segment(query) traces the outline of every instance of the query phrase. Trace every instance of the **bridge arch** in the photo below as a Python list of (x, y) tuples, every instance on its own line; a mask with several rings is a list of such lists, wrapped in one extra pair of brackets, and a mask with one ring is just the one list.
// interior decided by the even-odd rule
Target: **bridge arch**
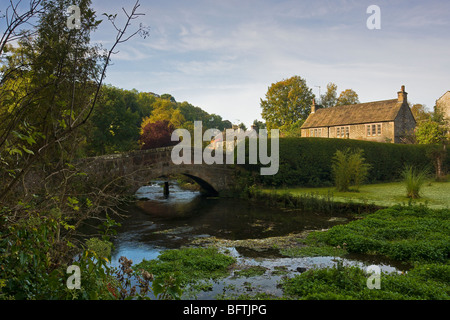
[(204, 180), (198, 177), (186, 173), (182, 175), (184, 175), (190, 178), (194, 181), (200, 186), (202, 190), (209, 194), (214, 195), (218, 195), (219, 191), (215, 190), (213, 186)]
[(172, 162), (171, 157), (171, 147), (161, 148), (130, 152), (131, 153), (108, 155), (83, 159), (82, 170), (87, 173), (91, 180), (110, 180), (119, 178), (123, 187), (128, 190), (128, 193), (134, 194), (141, 187), (148, 183), (148, 181), (161, 177), (179, 174), (185, 175), (195, 181), (205, 191), (211, 194), (220, 194), (232, 188), (235, 183), (235, 177), (236, 167), (223, 164), (181, 164), (177, 165)]
[(175, 174), (180, 175), (187, 177), (196, 183), (200, 188), (201, 192), (206, 194), (208, 195), (215, 196), (219, 194), (219, 191), (218, 191), (207, 181), (195, 175), (185, 172), (178, 173), (172, 172), (173, 173), (161, 175), (156, 177), (152, 176), (151, 176), (146, 180), (149, 181), (155, 179), (160, 179), (169, 180), (171, 176)]

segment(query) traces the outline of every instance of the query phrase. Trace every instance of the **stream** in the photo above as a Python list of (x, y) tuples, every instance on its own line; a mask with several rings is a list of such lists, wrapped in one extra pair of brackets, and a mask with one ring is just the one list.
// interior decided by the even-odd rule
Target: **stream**
[[(141, 187), (136, 193), (137, 203), (126, 208), (127, 218), (121, 221), (113, 242), (112, 265), (117, 267), (120, 256), (125, 256), (136, 264), (144, 260), (156, 259), (161, 251), (168, 249), (177, 249), (212, 237), (229, 240), (264, 239), (313, 230), (327, 229), (338, 224), (347, 223), (351, 217), (336, 217), (330, 214), (314, 213), (306, 213), (295, 210), (283, 210), (253, 203), (242, 199), (207, 197), (202, 195), (197, 191), (184, 190), (174, 181), (170, 181), (169, 188), (170, 193), (168, 197), (164, 197), (162, 185), (164, 181), (152, 181), (151, 185)], [(227, 246), (227, 252), (236, 258), (239, 268), (258, 266), (265, 268), (264, 274), (248, 277), (239, 277), (232, 275), (216, 282), (206, 291), (197, 292), (194, 296), (187, 296), (182, 299), (216, 299), (219, 294), (231, 295), (265, 293), (277, 296), (282, 296), (282, 290), (276, 286), (283, 276), (293, 276), (308, 269), (330, 267), (336, 264), (336, 258), (331, 256), (293, 258), (282, 256), (276, 248), (267, 248), (260, 250), (243, 246)], [(388, 261), (374, 257), (358, 256), (346, 256), (343, 260), (344, 265), (358, 265), (362, 267), (377, 264), (383, 272), (394, 272), (402, 269)]]

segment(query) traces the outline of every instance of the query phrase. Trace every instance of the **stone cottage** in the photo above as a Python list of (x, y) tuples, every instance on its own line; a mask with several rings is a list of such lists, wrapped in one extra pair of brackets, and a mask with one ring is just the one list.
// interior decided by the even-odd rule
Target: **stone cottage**
[(446, 93), (441, 96), (437, 101), (436, 99), (436, 105), (435, 110), (441, 112), (449, 127), (450, 127), (450, 91), (447, 91)]
[(313, 103), (310, 114), (301, 128), (301, 137), (345, 138), (380, 142), (401, 143), (405, 143), (414, 130), (416, 122), (407, 101), (407, 92), (405, 92), (405, 86), (402, 86), (396, 99), (363, 103), (325, 108), (321, 108)]

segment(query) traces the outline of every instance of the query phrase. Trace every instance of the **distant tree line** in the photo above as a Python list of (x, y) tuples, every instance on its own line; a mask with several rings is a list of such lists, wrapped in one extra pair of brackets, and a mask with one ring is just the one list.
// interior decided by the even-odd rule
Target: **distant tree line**
[(170, 139), (171, 132), (179, 127), (193, 132), (194, 121), (202, 121), (203, 129), (215, 128), (222, 130), (232, 127), (232, 123), (215, 114), (210, 114), (202, 109), (187, 102), (177, 102), (173, 96), (169, 94), (156, 95), (148, 92), (140, 92), (136, 89), (126, 90), (109, 85), (102, 88), (98, 105), (89, 121), (90, 125), (83, 128), (85, 140), (83, 146), (80, 150), (80, 156), (90, 156), (166, 146), (173, 144)]

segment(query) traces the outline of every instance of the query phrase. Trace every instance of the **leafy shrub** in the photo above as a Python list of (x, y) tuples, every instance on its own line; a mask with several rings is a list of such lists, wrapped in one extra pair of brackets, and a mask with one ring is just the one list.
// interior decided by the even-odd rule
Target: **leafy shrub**
[(11, 225), (7, 229), (0, 233), (0, 248), (1, 260), (0, 278), (5, 282), (0, 294), (0, 298), (21, 300), (38, 299), (115, 299), (108, 289), (111, 273), (106, 259), (97, 255), (94, 251), (88, 249), (83, 251), (73, 264), (80, 267), (82, 283), (80, 290), (69, 290), (66, 284), (68, 263), (61, 259), (61, 252), (71, 250), (70, 242), (58, 240), (59, 226), (63, 223), (56, 219), (35, 214), (26, 221)]

